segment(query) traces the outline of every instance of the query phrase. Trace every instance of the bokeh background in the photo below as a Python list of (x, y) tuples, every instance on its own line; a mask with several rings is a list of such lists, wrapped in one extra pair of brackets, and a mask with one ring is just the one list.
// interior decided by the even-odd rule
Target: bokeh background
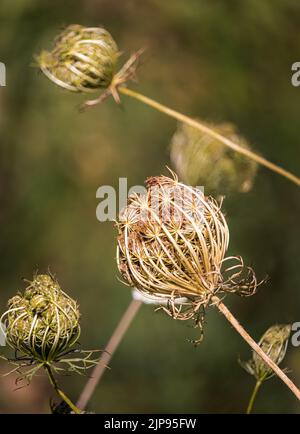
[[(299, 0), (214, 0), (143, 0), (42, 0), (2, 0), (0, 8), (0, 60), (7, 65), (7, 86), (0, 88), (0, 256), (0, 308), (4, 310), (8, 298), (24, 287), (22, 277), (31, 278), (36, 271), (55, 273), (62, 287), (79, 300), (82, 314), (82, 342), (86, 348), (103, 348), (131, 298), (130, 290), (119, 281), (115, 260), (116, 232), (112, 222), (101, 223), (96, 220), (96, 189), (103, 184), (118, 187), (118, 177), (127, 177), (129, 186), (142, 183), (147, 176), (166, 173), (165, 165), (170, 164), (168, 144), (176, 125), (175, 121), (124, 96), (121, 109), (111, 100), (91, 110), (79, 114), (78, 106), (85, 98), (57, 88), (33, 67), (33, 55), (50, 46), (52, 39), (63, 26), (73, 23), (105, 26), (112, 34), (123, 52), (120, 64), (134, 51), (143, 46), (148, 47), (139, 76), (138, 90), (185, 113), (213, 122), (229, 121), (234, 123), (258, 152), (295, 173), (300, 173), (299, 121), (300, 89), (291, 86), (291, 64), (300, 60), (299, 20), (300, 6)], [(112, 361), (90, 404), (90, 409), (101, 413), (128, 412), (212, 413), (243, 412), (255, 381), (238, 366), (237, 358), (250, 358), (250, 350), (220, 314), (213, 310), (207, 313), (204, 342), (196, 349), (186, 340), (198, 336), (191, 325), (173, 320), (147, 306), (143, 306)], [(224, 203), (231, 234), (230, 253), (240, 254), (254, 266), (259, 276), (270, 275), (270, 281), (253, 298), (241, 299), (233, 295), (227, 298), (228, 305), (256, 340), (271, 324), (300, 321), (299, 191), (295, 185), (261, 167), (251, 193), (228, 196)], [(49, 397), (53, 395), (44, 377), (34, 379), (30, 386), (16, 392), (13, 376), (0, 379), (0, 412), (49, 412)], [(299, 404), (287, 388), (277, 379), (272, 379), (260, 390), (255, 407), (256, 412), (284, 412), (299, 413)], [(285, 361), (295, 382), (300, 385), (300, 349), (290, 346)], [(61, 378), (66, 391), (75, 401), (85, 382), (85, 377)], [(1, 372), (9, 368), (2, 362)]]

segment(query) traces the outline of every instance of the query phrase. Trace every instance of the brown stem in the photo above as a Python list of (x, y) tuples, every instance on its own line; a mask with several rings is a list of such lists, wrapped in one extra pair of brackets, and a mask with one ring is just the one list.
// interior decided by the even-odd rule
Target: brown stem
[(117, 88), (119, 92), (131, 97), (161, 112), (186, 124), (205, 133), (210, 136), (215, 138), (233, 150), (240, 153), (266, 167), (270, 170), (288, 179), (299, 187), (300, 185), (300, 178), (288, 171), (262, 157), (254, 152), (235, 143), (229, 139), (223, 136), (207, 126), (198, 121), (193, 119), (162, 104), (161, 104), (154, 100), (130, 89), (126, 87), (121, 86)]
[(117, 326), (106, 347), (97, 365), (94, 369), (91, 377), (87, 382), (80, 396), (76, 405), (81, 409), (84, 410), (90, 399), (106, 368), (114, 353), (142, 304), (142, 302), (137, 300), (132, 300)]
[(251, 337), (232, 314), (229, 310), (221, 301), (217, 296), (212, 297), (212, 301), (231, 324), (242, 337), (250, 346), (264, 361), (274, 372), (287, 386), (300, 401), (300, 390), (296, 386), (287, 376), (264, 352), (261, 348)]

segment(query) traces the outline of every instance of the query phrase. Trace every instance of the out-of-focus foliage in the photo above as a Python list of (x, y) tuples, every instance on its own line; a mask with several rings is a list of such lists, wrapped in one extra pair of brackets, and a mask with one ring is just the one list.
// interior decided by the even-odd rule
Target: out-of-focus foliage
[[(96, 220), (96, 190), (101, 184), (118, 187), (118, 177), (128, 177), (128, 187), (141, 183), (148, 176), (166, 173), (164, 165), (169, 164), (168, 143), (177, 123), (123, 96), (123, 110), (110, 100), (92, 110), (80, 114), (77, 109), (84, 98), (55, 87), (32, 66), (33, 55), (50, 46), (52, 39), (62, 27), (69, 24), (102, 25), (111, 33), (123, 53), (120, 63), (133, 51), (143, 46), (149, 47), (139, 74), (139, 90), (177, 109), (210, 122), (233, 122), (258, 153), (299, 174), (299, 117), (300, 89), (291, 86), (291, 64), (299, 60), (300, 46), (298, 35), (300, 12), (298, 0), (274, 1), (247, 0), (243, 1), (177, 0), (170, 1), (106, 0), (18, 0), (2, 0), (0, 7), (0, 60), (7, 65), (7, 86), (0, 88), (0, 221), (1, 225), (0, 262), (1, 311), (18, 286), (22, 277), (49, 270), (55, 274), (68, 293), (79, 301), (82, 314), (82, 341), (86, 347), (103, 347), (130, 299), (130, 290), (118, 281), (115, 259), (116, 233), (111, 222), (101, 223)], [(112, 362), (91, 403), (92, 410), (105, 412), (244, 412), (252, 379), (235, 365), (238, 353), (243, 359), (248, 353), (246, 346), (219, 314), (210, 311), (203, 344), (196, 349), (185, 340), (193, 334), (187, 325), (153, 312), (153, 307), (143, 306)], [(224, 204), (230, 229), (232, 252), (241, 254), (262, 275), (269, 273), (271, 282), (250, 299), (232, 299), (230, 305), (241, 321), (257, 339), (270, 323), (290, 323), (300, 320), (299, 191), (294, 185), (265, 169), (260, 169), (253, 190), (245, 195), (232, 195), (226, 198)], [(12, 393), (13, 378), (1, 380), (0, 411), (47, 411), (48, 395), (44, 381), (34, 380), (30, 389)], [(299, 412), (298, 403), (279, 380), (267, 383), (257, 400), (257, 412)], [(293, 380), (300, 385), (300, 350), (291, 346), (286, 358)], [(66, 379), (62, 381), (72, 397), (76, 398), (86, 380)]]

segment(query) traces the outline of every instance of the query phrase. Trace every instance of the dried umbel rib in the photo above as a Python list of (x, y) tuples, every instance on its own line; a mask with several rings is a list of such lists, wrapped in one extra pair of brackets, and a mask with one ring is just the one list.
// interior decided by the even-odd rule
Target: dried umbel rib
[[(241, 295), (252, 295), (258, 286), (252, 269), (243, 266), (241, 258), (225, 258), (229, 240), (229, 230), (220, 206), (213, 198), (205, 196), (201, 190), (180, 183), (174, 174), (174, 179), (164, 176), (149, 178), (146, 183), (147, 189), (145, 194), (131, 196), (125, 209), (120, 213), (117, 225), (119, 232), (117, 254), (118, 267), (125, 281), (145, 294), (150, 294), (169, 300), (169, 308), (162, 308), (172, 316), (181, 319), (195, 318), (201, 307), (205, 307), (210, 304), (212, 296), (219, 293), (235, 292)], [(178, 307), (174, 301), (179, 297), (185, 297), (189, 300)], [(230, 259), (237, 262), (226, 270), (222, 264)]]
[[(222, 194), (234, 192), (248, 192), (252, 188), (257, 169), (257, 163), (227, 147), (224, 147), (223, 143), (215, 138), (205, 133), (183, 123), (179, 123), (177, 129), (172, 138), (170, 146), (171, 154), (171, 160), (177, 172), (182, 180), (192, 185), (204, 186), (205, 190), (210, 193), (215, 193)], [(227, 123), (216, 125), (206, 125), (220, 134), (239, 144), (242, 148), (251, 149), (245, 139), (237, 134), (234, 125)]]
[(36, 58), (41, 69), (47, 77), (59, 86), (75, 92), (90, 92), (100, 89), (105, 89), (109, 87), (113, 78), (119, 54), (118, 48), (110, 33), (100, 27), (84, 27), (80, 25), (70, 25), (55, 39), (53, 51), (42, 51)]
[(6, 342), (15, 352), (17, 358), (8, 360), (15, 366), (14, 370), (20, 373), (19, 380), (26, 379), (30, 381), (33, 375), (43, 366), (51, 366), (56, 372), (67, 371), (75, 371), (79, 373), (97, 363), (90, 359), (93, 351), (84, 351), (75, 346), (80, 336), (80, 316), (78, 304), (61, 289), (57, 281), (49, 275), (37, 275), (29, 284), (23, 294), (19, 293), (8, 301), (8, 309), (0, 319), (1, 327), (5, 326)]
[[(291, 331), (291, 324), (285, 324), (283, 325), (273, 325), (264, 333), (259, 342), (259, 345), (264, 352), (269, 356), (272, 361), (278, 365), (282, 362), (285, 356)], [(275, 374), (256, 352), (253, 352), (252, 359), (246, 362), (240, 362), (241, 366), (250, 374), (254, 376), (257, 380), (261, 382), (274, 376)]]

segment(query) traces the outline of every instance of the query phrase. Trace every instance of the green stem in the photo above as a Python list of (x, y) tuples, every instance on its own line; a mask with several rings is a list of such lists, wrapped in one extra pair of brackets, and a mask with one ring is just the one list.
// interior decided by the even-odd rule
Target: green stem
[(51, 384), (55, 390), (58, 395), (59, 395), (61, 399), (67, 403), (69, 407), (73, 410), (75, 414), (81, 414), (81, 411), (77, 407), (65, 394), (59, 387), (57, 382), (54, 377), (53, 373), (50, 366), (49, 365), (45, 365), (45, 368), (48, 375), (49, 380)]
[(293, 174), (252, 151), (239, 145), (231, 140), (223, 136), (204, 124), (170, 108), (154, 100), (128, 88), (119, 85), (118, 90), (119, 92), (135, 99), (175, 119), (203, 132), (208, 135), (215, 138), (225, 145), (237, 152), (244, 155), (250, 159), (256, 161), (257, 163), (266, 167), (270, 170), (288, 179), (299, 187), (300, 185), (300, 178)]
[(255, 399), (258, 391), (262, 383), (262, 381), (261, 380), (257, 380), (257, 381), (254, 388), (252, 393), (247, 407), (246, 414), (250, 414), (252, 410)]

